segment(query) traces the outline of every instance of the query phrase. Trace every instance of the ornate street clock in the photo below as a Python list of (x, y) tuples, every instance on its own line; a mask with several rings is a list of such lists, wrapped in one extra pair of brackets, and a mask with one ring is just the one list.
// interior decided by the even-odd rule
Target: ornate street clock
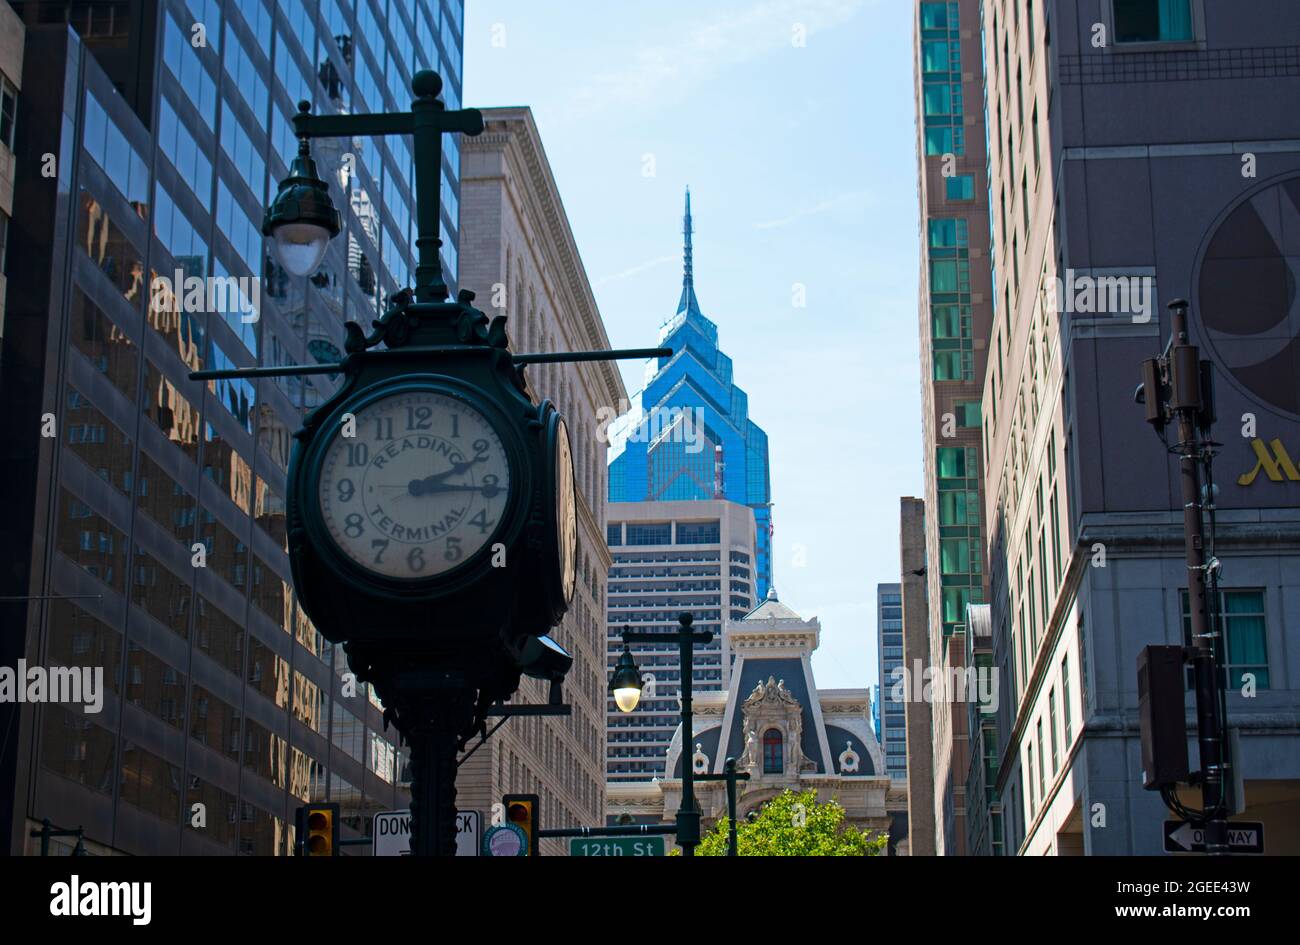
[(302, 607), (327, 640), (346, 643), (353, 666), (364, 679), (391, 675), (407, 664), (449, 667), (472, 686), (499, 696), (513, 691), (520, 667), (511, 664), (528, 637), (546, 634), (567, 610), (575, 582), (577, 528), (572, 454), (566, 425), (551, 401), (533, 402), (518, 366), (505, 346), (504, 318), (492, 323), (470, 304), (472, 293), (462, 292), (458, 302), (419, 304), (400, 297), (369, 338), (350, 325), (340, 389), (305, 420), (290, 466), (289, 515), (291, 564)]

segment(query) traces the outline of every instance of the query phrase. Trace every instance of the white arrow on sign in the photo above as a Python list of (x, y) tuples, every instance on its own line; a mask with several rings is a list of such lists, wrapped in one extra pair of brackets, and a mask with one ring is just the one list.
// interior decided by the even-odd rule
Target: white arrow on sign
[[(375, 813), (372, 825), (373, 856), (410, 856), (410, 810)], [(478, 856), (480, 839), (482, 831), (482, 813), (478, 811), (456, 811), (457, 834), (456, 856)]]
[(1203, 842), (1202, 831), (1185, 822), (1175, 831), (1168, 836), (1186, 851), (1192, 851), (1195, 845)]

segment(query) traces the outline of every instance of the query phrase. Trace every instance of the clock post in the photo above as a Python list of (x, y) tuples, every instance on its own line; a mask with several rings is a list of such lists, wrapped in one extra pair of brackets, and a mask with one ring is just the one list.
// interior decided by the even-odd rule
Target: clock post
[[(303, 101), (293, 122), (300, 149), (262, 224), (288, 274), (301, 278), (314, 272), (343, 223), (309, 153), (311, 138), (402, 134), (413, 136), (416, 178), (417, 260), (414, 289), (396, 292), (369, 332), (355, 322), (344, 323), (344, 357), (336, 363), (192, 372), (193, 380), (332, 374), (343, 379), (336, 393), (305, 417), (296, 435), (287, 486), (289, 562), (300, 605), (326, 640), (342, 645), (357, 679), (371, 684), (383, 703), (385, 725), (393, 722), (410, 748), (413, 855), (454, 855), (456, 757), (476, 735), (486, 739), (488, 715), (568, 714), (558, 687), (573, 660), (546, 634), (566, 613), (573, 589), (576, 536), (572, 455), (565, 421), (550, 400), (535, 400), (524, 376), (527, 364), (670, 356), (670, 349), (515, 354), (509, 350), (505, 316), (490, 318), (472, 305), (475, 293), (462, 289), (451, 302), (438, 259), (442, 133), (481, 134), (483, 117), (475, 108), (448, 112), (440, 100), (441, 78), (424, 70), (411, 83), (415, 97), (410, 112), (316, 116)], [(549, 706), (506, 706), (524, 673), (552, 681)]]

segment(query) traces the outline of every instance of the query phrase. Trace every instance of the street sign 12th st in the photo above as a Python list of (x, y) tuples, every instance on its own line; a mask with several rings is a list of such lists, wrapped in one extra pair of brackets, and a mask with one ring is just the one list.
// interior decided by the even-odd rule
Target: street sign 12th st
[(650, 837), (587, 837), (570, 839), (570, 856), (665, 856), (665, 839), (660, 835)]
[[(1184, 821), (1163, 821), (1164, 850), (1168, 853), (1206, 853), (1203, 828)], [(1229, 822), (1226, 827), (1230, 854), (1264, 854), (1264, 825), (1260, 822)]]

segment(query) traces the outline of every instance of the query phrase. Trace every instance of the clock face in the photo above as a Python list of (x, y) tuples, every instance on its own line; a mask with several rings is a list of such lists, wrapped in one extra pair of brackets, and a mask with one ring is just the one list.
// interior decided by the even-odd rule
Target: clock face
[(556, 534), (559, 540), (560, 568), (562, 592), (565, 602), (571, 600), (576, 574), (576, 511), (573, 461), (567, 427), (562, 418), (557, 422), (555, 459), (556, 465)]
[(460, 399), (433, 391), (407, 390), (377, 400), (356, 411), (353, 437), (342, 424), (327, 447), (319, 477), (318, 494), (323, 523), (341, 552), (365, 570), (394, 579), (418, 581), (448, 573), (470, 559), (493, 537), (507, 506), (511, 485), (508, 459), (500, 435), (484, 415)]

